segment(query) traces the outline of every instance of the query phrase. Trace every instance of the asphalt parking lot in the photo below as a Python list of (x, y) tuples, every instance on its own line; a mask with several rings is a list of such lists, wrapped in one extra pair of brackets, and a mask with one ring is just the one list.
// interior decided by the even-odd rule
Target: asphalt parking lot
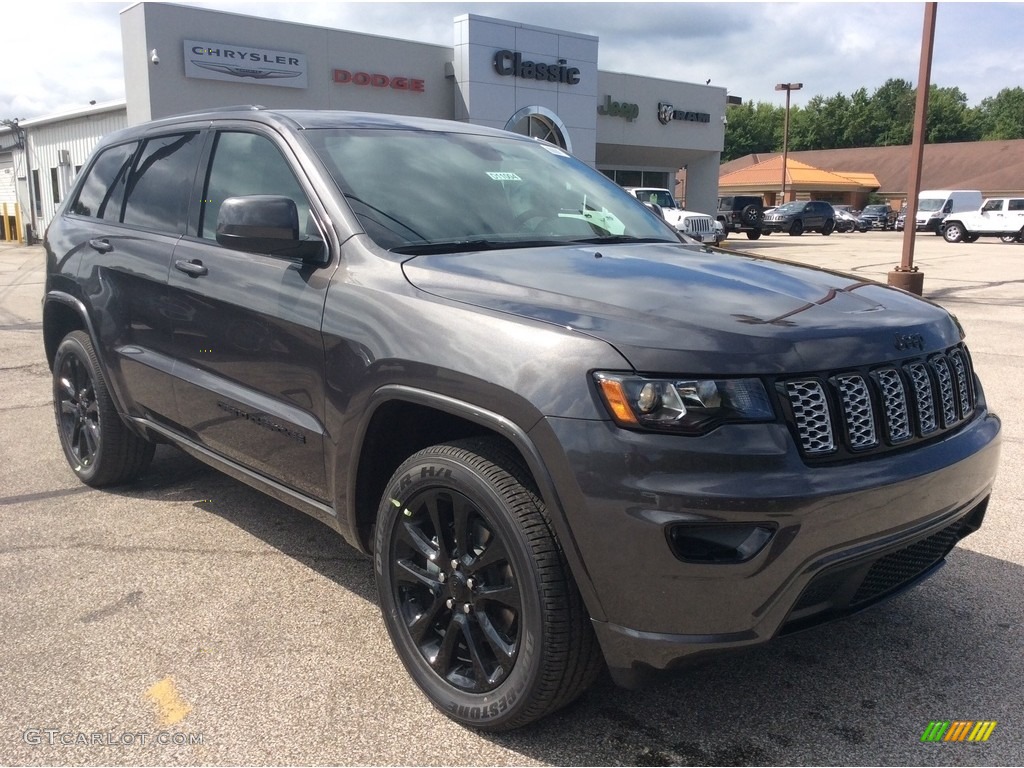
[[(920, 236), (915, 262), (925, 274), (924, 295), (958, 315), (989, 401), (1005, 425), (1001, 471), (984, 528), (961, 543), (940, 573), (919, 587), (864, 614), (693, 669), (639, 692), (619, 690), (605, 676), (577, 703), (527, 730), (490, 737), (459, 727), (431, 708), (409, 679), (390, 647), (375, 599), (371, 562), (345, 546), (328, 528), (164, 446), (150, 472), (133, 487), (96, 492), (79, 484), (65, 463), (55, 434), (41, 334), (42, 249), (0, 245), (0, 585), (0, 659), (0, 765), (351, 765), (1024, 765), (1024, 604), (1024, 528), (1019, 523), (1024, 492), (1024, 411), (1016, 396), (1024, 374), (1024, 245), (987, 242), (953, 245), (933, 236)], [(900, 257), (901, 234), (869, 233), (729, 239), (730, 248), (836, 269), (883, 282)], [(934, 720), (997, 721), (985, 743), (921, 743), (922, 732)]]

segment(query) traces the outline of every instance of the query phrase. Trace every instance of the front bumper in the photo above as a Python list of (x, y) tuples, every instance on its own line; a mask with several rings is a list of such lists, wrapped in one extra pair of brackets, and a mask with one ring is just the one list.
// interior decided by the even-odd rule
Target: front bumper
[(719, 233), (714, 231), (710, 232), (692, 232), (682, 229), (678, 230), (691, 238), (705, 244), (710, 244), (715, 245), (719, 244), (724, 237), (724, 233)]
[(792, 220), (769, 220), (765, 219), (762, 225), (762, 231), (774, 233), (787, 232), (792, 226)]
[[(553, 465), (562, 503), (587, 577), (600, 604), (594, 627), (615, 680), (627, 684), (647, 671), (671, 668), (701, 656), (762, 643), (776, 636), (846, 615), (892, 595), (930, 574), (957, 541), (980, 525), (994, 479), (999, 451), (1000, 419), (980, 408), (976, 418), (956, 432), (906, 451), (840, 465), (809, 467), (799, 458), (785, 425), (724, 426), (702, 439), (626, 432), (603, 422), (548, 419), (549, 439), (565, 448), (561, 465)], [(767, 524), (774, 527), (774, 537), (750, 560), (732, 563), (685, 562), (674, 555), (667, 541), (672, 526), (697, 523)], [(548, 429), (538, 427), (538, 440)]]

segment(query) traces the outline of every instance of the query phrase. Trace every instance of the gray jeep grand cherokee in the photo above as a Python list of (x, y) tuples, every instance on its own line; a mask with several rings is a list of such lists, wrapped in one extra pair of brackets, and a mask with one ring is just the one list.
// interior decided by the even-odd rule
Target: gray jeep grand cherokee
[(981, 525), (996, 470), (1000, 422), (988, 409), (959, 325), (942, 309), (907, 293), (853, 278), (683, 242), (662, 220), (609, 180), (551, 144), (474, 125), (370, 114), (249, 109), (177, 117), (120, 131), (102, 141), (47, 232), (44, 331), (58, 433), (69, 464), (83, 482), (98, 487), (130, 482), (147, 468), (156, 442), (167, 442), (317, 518), (373, 559), (383, 618), (399, 656), (428, 699), (459, 722), (495, 731), (524, 725), (576, 699), (605, 663), (623, 685), (710, 652), (740, 648), (857, 611), (932, 574), (957, 542)]

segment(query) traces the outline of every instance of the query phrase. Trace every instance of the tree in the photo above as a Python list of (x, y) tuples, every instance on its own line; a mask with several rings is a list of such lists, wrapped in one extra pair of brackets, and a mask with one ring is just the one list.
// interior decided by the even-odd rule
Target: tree
[(929, 96), (926, 143), (944, 143), (962, 141), (974, 141), (980, 139), (981, 133), (967, 106), (967, 97), (958, 87), (943, 88), (933, 85), (930, 88)]
[(754, 153), (767, 153), (779, 151), (781, 147), (783, 109), (764, 102), (760, 102), (755, 105), (749, 103), (730, 108), (727, 113), (727, 123), (722, 158), (723, 162)]
[(983, 140), (1008, 140), (1024, 138), (1024, 87), (1002, 89), (996, 96), (984, 99), (974, 111)]
[[(794, 151), (856, 147), (905, 145), (911, 144), (916, 103), (916, 88), (906, 80), (891, 77), (870, 96), (864, 88), (857, 89), (849, 98), (840, 93), (830, 97), (815, 95), (802, 107), (792, 107), (790, 114), (789, 149)], [(985, 98), (976, 108), (967, 107), (967, 96), (957, 87), (942, 87), (930, 85), (926, 143), (937, 143), (968, 141), (1024, 139), (1024, 87), (1005, 88), (994, 97)], [(722, 162), (754, 153), (782, 152), (785, 108), (768, 103), (760, 102), (729, 109)]]
[(874, 114), (871, 97), (869, 97), (865, 88), (860, 88), (852, 93), (849, 102), (848, 116), (844, 128), (842, 147), (867, 147), (875, 144), (876, 134), (876, 127), (874, 121)]
[(874, 92), (871, 98), (875, 136), (874, 146), (909, 145), (912, 140), (912, 129), (916, 95), (916, 91), (910, 82), (897, 78), (890, 78)]

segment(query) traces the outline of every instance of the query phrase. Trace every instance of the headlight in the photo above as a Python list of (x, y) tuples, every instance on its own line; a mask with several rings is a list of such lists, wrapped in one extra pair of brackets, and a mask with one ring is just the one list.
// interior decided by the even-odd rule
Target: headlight
[(725, 423), (736, 422), (766, 422), (775, 420), (774, 410), (760, 379), (714, 379), (650, 378), (626, 374), (596, 373), (594, 377), (600, 393), (614, 420), (622, 427), (696, 435), (704, 434)]

